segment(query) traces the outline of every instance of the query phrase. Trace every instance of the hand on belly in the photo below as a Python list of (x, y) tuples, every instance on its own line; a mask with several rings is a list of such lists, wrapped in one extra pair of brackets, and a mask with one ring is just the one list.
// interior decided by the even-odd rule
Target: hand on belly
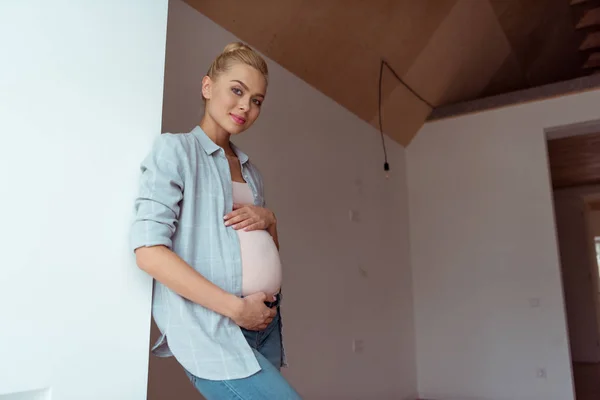
[(264, 293), (258, 293), (242, 298), (241, 306), (232, 319), (237, 325), (249, 330), (253, 330), (257, 331), (266, 329), (266, 328), (276, 315), (278, 311), (274, 308), (269, 308), (265, 306), (264, 302), (269, 301), (270, 297), (265, 297)]

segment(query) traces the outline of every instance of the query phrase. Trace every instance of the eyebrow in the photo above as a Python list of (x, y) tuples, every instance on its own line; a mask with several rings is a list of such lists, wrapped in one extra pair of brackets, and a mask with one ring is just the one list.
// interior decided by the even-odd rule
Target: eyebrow
[[(247, 85), (241, 81), (239, 80), (233, 80), (230, 82), (234, 82), (238, 83), (244, 88), (249, 91), (249, 89)], [(265, 97), (264, 94), (257, 93), (256, 96)]]

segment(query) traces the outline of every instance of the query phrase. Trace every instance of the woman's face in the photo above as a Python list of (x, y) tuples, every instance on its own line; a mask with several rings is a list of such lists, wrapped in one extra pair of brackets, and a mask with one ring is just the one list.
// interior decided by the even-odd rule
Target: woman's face
[(266, 80), (260, 72), (254, 68), (241, 63), (232, 64), (228, 71), (221, 73), (214, 81), (206, 75), (203, 79), (202, 91), (206, 101), (205, 113), (229, 134), (238, 134), (249, 128), (259, 116), (266, 92)]

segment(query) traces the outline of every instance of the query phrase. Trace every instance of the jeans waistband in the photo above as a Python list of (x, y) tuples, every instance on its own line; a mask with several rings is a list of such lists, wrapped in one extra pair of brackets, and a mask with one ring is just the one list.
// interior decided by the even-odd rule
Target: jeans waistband
[[(265, 301), (264, 303), (267, 307), (271, 308), (277, 306), (279, 306), (281, 301), (281, 292), (279, 292), (275, 295), (276, 300), (272, 301)], [(248, 296), (241, 296), (243, 298)]]
[(269, 302), (266, 301), (264, 302), (267, 307), (270, 308), (274, 307), (279, 306), (281, 299), (281, 292), (280, 292), (275, 295), (276, 299), (276, 300)]

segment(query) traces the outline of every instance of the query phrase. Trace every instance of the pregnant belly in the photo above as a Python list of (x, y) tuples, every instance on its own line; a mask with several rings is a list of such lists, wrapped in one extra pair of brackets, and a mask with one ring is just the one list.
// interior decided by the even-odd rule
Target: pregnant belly
[(281, 262), (278, 250), (272, 238), (268, 232), (263, 230), (249, 232), (237, 231), (239, 238), (241, 248), (242, 268), (242, 295), (245, 296), (258, 292), (264, 292), (268, 295), (273, 295), (279, 292), (281, 286), (282, 276)]

